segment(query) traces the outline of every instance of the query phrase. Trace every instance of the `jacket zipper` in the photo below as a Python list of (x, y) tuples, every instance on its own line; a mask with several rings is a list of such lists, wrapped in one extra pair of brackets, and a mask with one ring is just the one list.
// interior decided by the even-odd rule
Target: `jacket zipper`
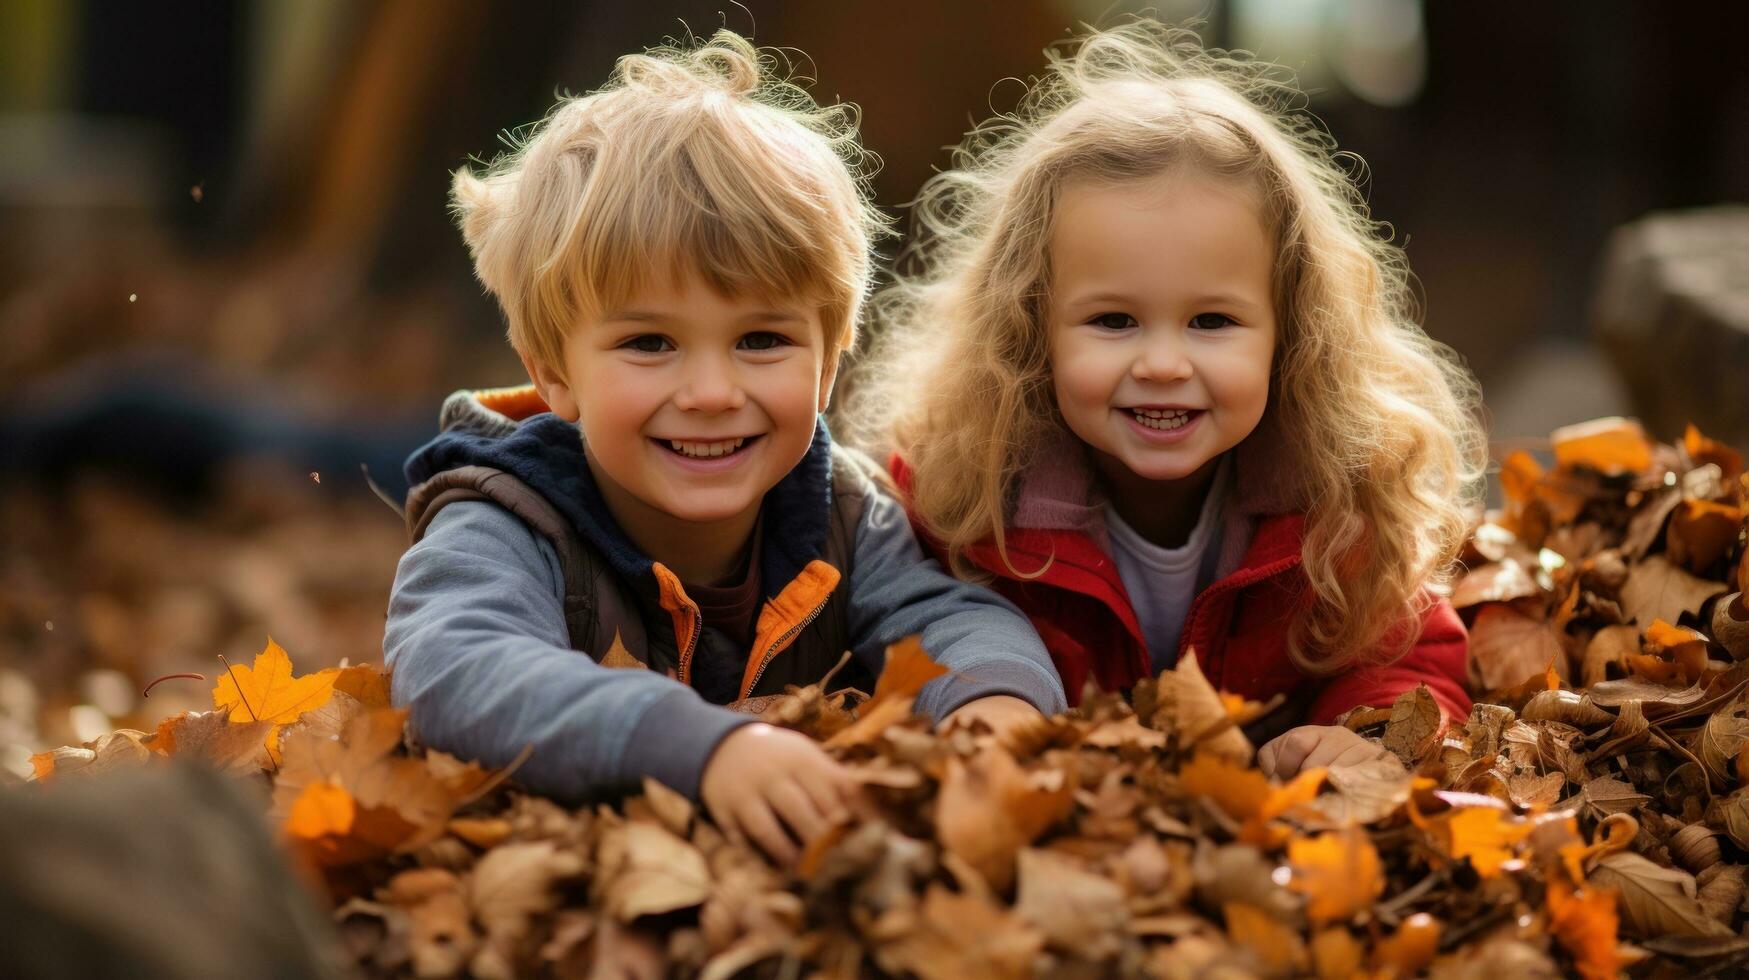
[(698, 639), (702, 629), (699, 621), (701, 617), (694, 611), (691, 634), (685, 649), (680, 655), (679, 661), (680, 667), (679, 674), (681, 683), (690, 686), (690, 664)]
[(809, 625), (824, 611), (830, 600), (829, 594), (826, 599), (822, 600), (809, 614), (779, 637), (770, 645), (751, 681), (742, 696), (747, 698), (756, 687), (770, 663), (792, 638)]

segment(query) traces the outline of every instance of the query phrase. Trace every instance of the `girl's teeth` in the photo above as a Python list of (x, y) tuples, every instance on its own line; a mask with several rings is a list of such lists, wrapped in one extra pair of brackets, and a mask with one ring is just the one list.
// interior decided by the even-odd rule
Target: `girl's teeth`
[(694, 458), (711, 458), (726, 455), (735, 451), (742, 447), (746, 440), (744, 437), (731, 440), (710, 442), (670, 440), (671, 447), (675, 452)]
[(1176, 429), (1187, 423), (1190, 417), (1190, 411), (1180, 410), (1132, 409), (1131, 413), (1136, 420), (1146, 427), (1164, 430)]

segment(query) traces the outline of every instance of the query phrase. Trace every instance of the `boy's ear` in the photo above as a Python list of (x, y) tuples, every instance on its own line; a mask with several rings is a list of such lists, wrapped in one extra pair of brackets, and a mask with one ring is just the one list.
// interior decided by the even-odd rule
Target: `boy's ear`
[(580, 406), (567, 381), (558, 371), (526, 352), (519, 352), (525, 370), (550, 410), (556, 415), (569, 422), (577, 422), (580, 417)]
[(823, 414), (826, 410), (830, 401), (839, 365), (842, 364), (843, 350), (836, 350), (828, 353), (823, 370), (817, 408), (817, 414)]

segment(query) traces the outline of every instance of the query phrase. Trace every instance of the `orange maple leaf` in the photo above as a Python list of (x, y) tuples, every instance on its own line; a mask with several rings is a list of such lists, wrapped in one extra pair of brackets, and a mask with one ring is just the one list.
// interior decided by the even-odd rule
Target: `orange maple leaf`
[(1316, 925), (1346, 920), (1367, 907), (1381, 895), (1385, 886), (1380, 857), (1364, 831), (1352, 827), (1341, 831), (1294, 839), (1289, 843), (1288, 855), (1293, 874), (1293, 888), (1307, 897), (1306, 915)]
[(1594, 888), (1575, 890), (1572, 885), (1558, 878), (1550, 882), (1546, 895), (1550, 917), (1550, 930), (1558, 942), (1572, 957), (1580, 975), (1588, 980), (1612, 980), (1619, 975), (1621, 966), (1617, 946), (1619, 920), (1615, 896), (1611, 891)]
[(285, 651), (269, 637), (267, 645), (251, 666), (230, 666), (220, 677), (213, 694), (215, 708), (229, 710), (228, 719), (233, 722), (267, 722), (275, 726), (267, 733), (265, 744), (276, 766), (280, 761), (278, 742), (279, 730), (305, 713), (320, 707), (331, 698), (339, 671), (333, 668), (300, 678), (294, 678), (291, 661)]

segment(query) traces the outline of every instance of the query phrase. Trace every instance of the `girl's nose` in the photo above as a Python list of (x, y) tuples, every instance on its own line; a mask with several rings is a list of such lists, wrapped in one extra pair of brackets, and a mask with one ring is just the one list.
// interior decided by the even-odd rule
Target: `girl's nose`
[(1184, 380), (1194, 372), (1182, 339), (1171, 332), (1150, 333), (1142, 336), (1142, 344), (1132, 364), (1131, 375), (1138, 380), (1151, 381)]

